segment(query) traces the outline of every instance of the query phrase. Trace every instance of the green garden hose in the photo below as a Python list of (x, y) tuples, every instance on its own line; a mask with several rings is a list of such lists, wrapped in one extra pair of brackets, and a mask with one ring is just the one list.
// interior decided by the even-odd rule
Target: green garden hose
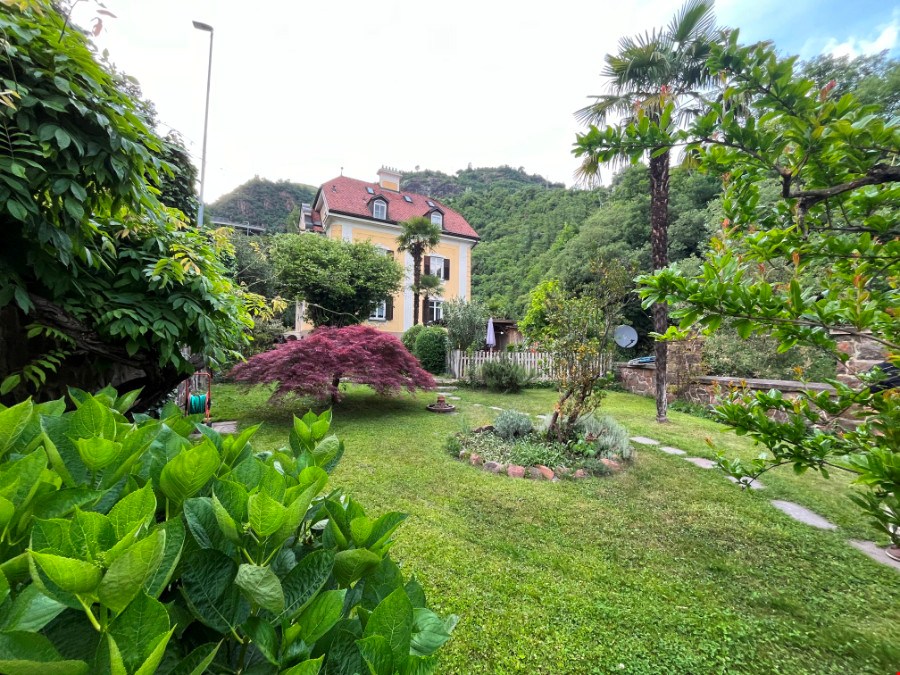
[(192, 394), (190, 397), (188, 414), (205, 414), (206, 410), (206, 404), (207, 398), (206, 394)]

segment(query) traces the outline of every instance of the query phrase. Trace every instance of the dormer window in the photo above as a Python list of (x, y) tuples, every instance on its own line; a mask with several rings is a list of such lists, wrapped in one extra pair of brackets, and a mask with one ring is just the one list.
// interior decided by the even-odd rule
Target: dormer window
[(387, 205), (385, 201), (380, 199), (378, 199), (373, 202), (373, 216), (375, 219), (386, 220), (387, 218)]
[(435, 211), (431, 213), (431, 223), (443, 227), (443, 216), (439, 211)]

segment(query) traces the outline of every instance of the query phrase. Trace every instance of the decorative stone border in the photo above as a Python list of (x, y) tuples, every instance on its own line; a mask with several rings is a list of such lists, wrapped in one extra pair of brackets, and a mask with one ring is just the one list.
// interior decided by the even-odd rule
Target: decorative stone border
[[(459, 459), (492, 474), (505, 474), (511, 478), (527, 478), (535, 480), (544, 480), (557, 482), (561, 479), (583, 479), (593, 475), (582, 469), (573, 470), (564, 466), (558, 466), (552, 469), (544, 465), (537, 465), (528, 467), (512, 464), (508, 465), (493, 461), (486, 461), (479, 455), (463, 449), (459, 454)], [(623, 464), (607, 458), (603, 458), (600, 460), (612, 474), (623, 470)]]

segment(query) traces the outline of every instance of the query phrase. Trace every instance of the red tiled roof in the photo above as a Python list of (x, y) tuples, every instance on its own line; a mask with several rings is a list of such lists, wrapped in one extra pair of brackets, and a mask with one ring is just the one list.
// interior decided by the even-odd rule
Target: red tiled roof
[[(387, 222), (395, 223), (417, 216), (426, 216), (434, 209), (426, 203), (430, 199), (443, 214), (443, 230), (449, 234), (475, 239), (479, 239), (478, 235), (462, 215), (437, 200), (411, 192), (396, 192), (382, 189), (379, 184), (341, 176), (326, 182), (320, 188), (320, 192), (324, 198), (330, 211), (372, 219), (370, 203), (375, 196), (382, 196), (388, 203)], [(403, 196), (408, 196), (413, 202), (405, 201)], [(375, 194), (370, 194), (366, 188), (371, 188)]]

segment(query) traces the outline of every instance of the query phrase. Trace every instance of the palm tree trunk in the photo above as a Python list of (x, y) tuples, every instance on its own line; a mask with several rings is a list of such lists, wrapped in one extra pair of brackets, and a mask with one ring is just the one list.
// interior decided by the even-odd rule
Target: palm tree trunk
[[(651, 199), (650, 211), (651, 231), (651, 247), (652, 265), (654, 272), (668, 265), (668, 211), (669, 189), (669, 165), (670, 153), (667, 151), (659, 156), (651, 156), (649, 164)], [(667, 342), (657, 341), (655, 345), (655, 372), (657, 423), (667, 423)], [(668, 309), (665, 303), (655, 303), (652, 307), (652, 311), (655, 333), (665, 333), (668, 326)]]
[(421, 268), (422, 252), (418, 250), (411, 251), (413, 259), (413, 293), (414, 297), (413, 308), (413, 325), (419, 324), (419, 288), (421, 277)]

